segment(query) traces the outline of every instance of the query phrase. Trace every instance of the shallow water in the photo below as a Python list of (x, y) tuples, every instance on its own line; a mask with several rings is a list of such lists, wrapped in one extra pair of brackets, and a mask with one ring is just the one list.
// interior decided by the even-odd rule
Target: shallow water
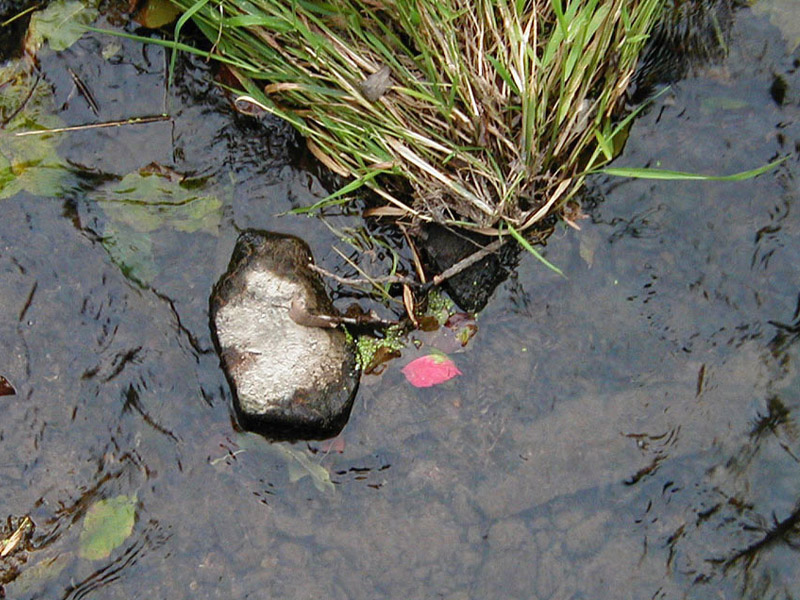
[[(18, 395), (0, 397), (0, 507), (13, 518), (30, 515), (36, 530), (5, 563), (21, 573), (4, 587), (7, 598), (567, 598), (794, 598), (800, 589), (798, 558), (800, 491), (798, 344), (800, 79), (797, 62), (766, 18), (739, 10), (726, 57), (675, 84), (637, 120), (620, 164), (720, 173), (748, 169), (788, 153), (792, 157), (774, 172), (743, 183), (686, 183), (594, 179), (579, 232), (562, 225), (548, 243), (547, 256), (569, 275), (564, 280), (526, 257), (479, 317), (480, 331), (465, 353), (453, 356), (464, 375), (442, 386), (419, 391), (406, 385), (396, 360), (381, 377), (365, 377), (339, 452), (314, 444), (272, 444), (232, 427), (229, 392), (210, 341), (207, 310), (210, 288), (225, 268), (239, 228), (258, 227), (303, 235), (326, 268), (343, 268), (330, 244), (341, 245), (321, 220), (275, 215), (326, 195), (316, 175), (297, 166), (298, 140), (280, 124), (237, 117), (211, 84), (202, 61), (184, 61), (170, 93), (164, 87), (165, 54), (124, 41), (120, 60), (109, 67), (99, 55), (109, 38), (88, 35), (67, 51), (41, 59), (43, 71), (54, 88), (58, 115), (69, 125), (93, 120), (89, 106), (73, 91), (67, 65), (94, 83), (102, 120), (168, 112), (172, 121), (65, 135), (57, 149), (72, 165), (61, 198), (45, 198), (25, 191), (1, 201), (0, 244), (0, 371), (15, 387)], [(112, 199), (120, 177), (154, 162), (196, 178), (208, 210), (203, 216), (160, 216), (151, 229), (139, 231), (117, 213)], [(98, 499), (135, 495), (136, 517), (132, 533), (103, 560), (79, 555), (85, 513)], [(335, 489), (297, 469), (289, 447), (327, 469)], [(769, 93), (777, 74), (789, 84), (785, 104), (779, 107)], [(337, 227), (359, 228), (359, 219), (344, 215), (330, 220)]]

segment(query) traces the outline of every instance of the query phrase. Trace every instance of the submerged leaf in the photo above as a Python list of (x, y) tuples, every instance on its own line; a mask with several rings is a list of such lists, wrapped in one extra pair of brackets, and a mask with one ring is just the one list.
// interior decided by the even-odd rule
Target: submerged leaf
[(416, 359), (411, 362), (401, 370), (410, 384), (416, 387), (430, 387), (447, 381), (457, 376), (463, 374), (450, 358), (441, 354), (431, 354)]
[(112, 498), (102, 499), (94, 503), (88, 510), (84, 518), (83, 530), (79, 540), (79, 555), (83, 558), (90, 560), (100, 560), (107, 557), (128, 538), (132, 531), (134, 523), (137, 500), (135, 496), (120, 495)]
[(289, 480), (293, 483), (307, 476), (311, 477), (314, 487), (321, 492), (333, 492), (335, 488), (329, 473), (320, 463), (313, 462), (305, 453), (282, 445), (277, 447), (287, 460), (287, 466), (289, 473)]
[(107, 216), (114, 221), (125, 224), (140, 232), (150, 232), (162, 227), (170, 227), (183, 232), (193, 232), (205, 230), (215, 234), (221, 218), (222, 202), (214, 196), (198, 194), (192, 187), (193, 181), (179, 180), (171, 173), (165, 170), (154, 172), (150, 166), (148, 169), (126, 175), (115, 187), (98, 198)]
[(103, 233), (102, 244), (108, 253), (113, 263), (118, 266), (126, 278), (143, 287), (147, 288), (158, 273), (153, 254), (152, 242), (148, 234), (139, 232), (123, 223), (119, 224), (112, 221), (105, 226)]
[(58, 155), (56, 149), (58, 138), (54, 135), (20, 136), (14, 134), (25, 131), (50, 129), (64, 125), (54, 114), (55, 110), (52, 90), (45, 80), (35, 76), (30, 66), (23, 61), (12, 61), (0, 69), (0, 81), (2, 88), (0, 95), (0, 121), (4, 126), (0, 132), (0, 199), (10, 197), (23, 190), (39, 196), (48, 197), (58, 196), (64, 186), (63, 180), (68, 173), (68, 166)]
[(46, 40), (49, 44), (50, 48), (55, 51), (63, 51), (76, 42), (83, 34), (90, 23), (94, 21), (98, 13), (97, 9), (91, 5), (91, 1), (83, 2), (76, 0), (56, 0), (48, 5), (45, 9), (34, 13), (31, 18), (28, 36), (28, 48), (34, 53)]
[(592, 268), (595, 258), (596, 253), (601, 241), (600, 236), (591, 231), (581, 232), (579, 239), (579, 254), (586, 264), (588, 268)]
[(96, 199), (107, 217), (103, 232), (102, 242), (112, 259), (129, 279), (146, 288), (158, 273), (153, 253), (153, 242), (150, 234), (161, 228), (170, 228), (184, 232), (191, 233), (203, 230), (216, 234), (221, 217), (222, 202), (213, 195), (200, 195), (196, 189), (205, 184), (203, 180), (188, 180), (171, 169), (152, 164), (136, 172), (126, 175), (117, 184), (98, 193)]

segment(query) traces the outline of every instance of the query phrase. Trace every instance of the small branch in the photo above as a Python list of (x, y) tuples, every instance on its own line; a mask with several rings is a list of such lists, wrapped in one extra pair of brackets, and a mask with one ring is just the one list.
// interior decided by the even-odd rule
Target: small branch
[(37, 74), (36, 79), (33, 84), (28, 91), (25, 98), (21, 104), (12, 113), (8, 118), (4, 120), (0, 126), (0, 128), (4, 128), (9, 123), (22, 111), (27, 104), (31, 98), (33, 93), (41, 78), (41, 74)]
[(364, 278), (350, 278), (342, 277), (314, 264), (308, 264), (309, 268), (321, 275), (332, 279), (344, 285), (356, 286), (361, 285), (371, 285), (375, 283), (405, 283), (414, 286), (419, 286), (417, 282), (407, 277), (398, 275), (390, 275), (368, 279)]
[(332, 279), (343, 285), (355, 286), (362, 285), (374, 285), (378, 283), (403, 283), (426, 292), (432, 287), (437, 287), (447, 280), (462, 272), (485, 257), (498, 251), (504, 244), (506, 240), (498, 239), (461, 260), (434, 277), (431, 281), (422, 284), (406, 276), (393, 275), (371, 278), (350, 278), (342, 277), (314, 264), (309, 264), (309, 268), (321, 275)]
[(424, 270), (415, 245), (404, 224), (398, 223), (397, 225), (401, 230), (412, 253), (412, 258), (420, 280), (424, 284), (426, 281)]
[(460, 273), (490, 254), (494, 253), (500, 249), (506, 240), (498, 239), (456, 263), (438, 275), (433, 278), (432, 283), (434, 286), (438, 286), (446, 280)]
[(73, 69), (67, 67), (67, 70), (72, 78), (79, 92), (85, 99), (95, 116), (99, 116), (100, 110), (99, 106), (88, 87)]
[(157, 115), (159, 116), (139, 117), (125, 120), (75, 126), (19, 132), (14, 134), (17, 137), (40, 135), (96, 129), (129, 125), (136, 125), (164, 121), (171, 119), (168, 115)]
[(399, 321), (383, 319), (379, 317), (372, 311), (368, 314), (352, 315), (337, 315), (314, 314), (310, 313), (302, 296), (296, 294), (292, 299), (289, 311), (289, 318), (299, 325), (307, 327), (334, 328), (343, 324), (348, 325), (359, 326), (386, 327), (399, 324)]

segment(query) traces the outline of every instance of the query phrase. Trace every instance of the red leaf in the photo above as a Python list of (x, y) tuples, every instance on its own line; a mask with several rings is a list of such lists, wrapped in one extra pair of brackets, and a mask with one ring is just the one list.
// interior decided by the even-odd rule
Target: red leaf
[(444, 355), (432, 354), (415, 359), (404, 367), (402, 371), (409, 383), (416, 387), (430, 387), (447, 381), (458, 375), (462, 374), (450, 358)]
[(17, 394), (15, 390), (5, 377), (0, 376), (0, 396), (8, 395), (12, 395)]

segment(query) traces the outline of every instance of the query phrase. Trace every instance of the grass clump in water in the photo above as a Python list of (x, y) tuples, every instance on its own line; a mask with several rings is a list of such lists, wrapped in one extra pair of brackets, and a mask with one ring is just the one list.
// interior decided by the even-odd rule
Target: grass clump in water
[[(209, 54), (233, 66), (245, 91), (238, 103), (256, 105), (291, 122), (306, 138), (309, 148), (329, 168), (354, 180), (329, 200), (338, 200), (362, 186), (370, 187), (390, 204), (384, 213), (407, 216), (499, 234), (505, 224), (521, 233), (562, 205), (580, 189), (586, 174), (611, 160), (621, 148), (626, 123), (617, 121), (640, 52), (665, 0), (261, 0), (228, 0), (222, 4), (205, 0), (172, 0), (187, 11), (175, 31), (191, 16), (214, 45)], [(396, 175), (410, 184), (411, 202), (396, 179), (385, 175)]]

